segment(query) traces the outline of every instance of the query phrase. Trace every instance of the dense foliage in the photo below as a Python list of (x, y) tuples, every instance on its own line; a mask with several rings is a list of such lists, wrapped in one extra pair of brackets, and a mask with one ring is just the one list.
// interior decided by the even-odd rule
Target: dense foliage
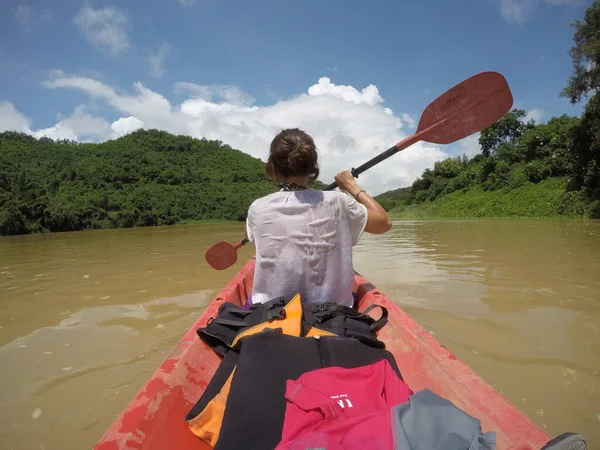
[(7, 132), (0, 134), (0, 233), (5, 235), (47, 231), (66, 231), (84, 229), (176, 224), (181, 221), (220, 219), (244, 220), (248, 206), (253, 200), (274, 190), (274, 185), (266, 180), (263, 162), (217, 141), (200, 140), (153, 130), (135, 132), (119, 139), (99, 144), (87, 144), (70, 141), (56, 141), (46, 138), (36, 139), (26, 134)]
[(600, 90), (600, 0), (594, 0), (593, 4), (586, 10), (583, 22), (578, 20), (573, 23), (575, 30), (573, 38), (574, 44), (569, 53), (572, 59), (573, 65), (573, 73), (569, 80), (567, 85), (561, 94), (569, 98), (572, 103), (577, 103), (585, 96), (591, 93), (597, 94)]
[[(501, 201), (515, 200), (515, 194), (504, 195), (518, 189), (533, 205), (523, 204), (523, 209), (506, 206), (493, 209), (494, 215), (549, 215), (548, 204), (552, 205), (552, 215), (582, 216), (600, 218), (600, 32), (600, 0), (595, 0), (585, 15), (585, 20), (575, 22), (574, 45), (570, 53), (573, 59), (574, 72), (562, 94), (575, 103), (589, 97), (581, 118), (565, 116), (554, 117), (545, 124), (536, 124), (532, 121), (525, 122), (526, 111), (514, 109), (497, 122), (481, 132), (479, 139), (482, 153), (469, 160), (465, 157), (450, 158), (436, 163), (432, 169), (428, 169), (408, 188), (385, 193), (377, 197), (385, 208), (400, 213), (408, 206), (433, 202), (437, 205), (420, 207), (420, 211), (435, 211), (439, 215), (439, 205), (445, 204), (444, 216), (451, 216), (452, 204), (457, 217), (479, 217), (487, 211), (492, 215), (492, 209), (480, 208), (474, 203), (461, 200), (460, 193), (484, 203), (489, 200), (500, 206)], [(553, 178), (561, 181), (545, 183), (539, 189), (521, 189)], [(441, 198), (453, 193), (451, 202)], [(526, 197), (531, 192), (536, 192), (537, 197)], [(486, 194), (486, 192), (497, 192), (502, 195)], [(552, 190), (543, 193), (543, 188)]]
[(411, 191), (410, 187), (406, 187), (390, 191), (375, 197), (375, 198), (386, 211), (389, 211), (399, 205), (404, 204), (411, 198)]
[(561, 95), (569, 98), (572, 103), (577, 103), (587, 96), (589, 100), (585, 107), (580, 126), (575, 131), (573, 154), (573, 178), (570, 186), (571, 190), (581, 189), (587, 198), (591, 199), (600, 200), (600, 0), (594, 0), (593, 4), (586, 10), (584, 20), (575, 22), (574, 45), (570, 51), (573, 63), (573, 73)]

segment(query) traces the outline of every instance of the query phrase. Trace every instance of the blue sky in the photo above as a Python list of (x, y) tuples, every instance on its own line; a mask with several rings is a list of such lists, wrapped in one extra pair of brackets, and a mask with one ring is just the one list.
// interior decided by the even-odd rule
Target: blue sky
[[(573, 106), (559, 95), (571, 72), (572, 20), (581, 18), (591, 0), (429, 0), (407, 2), (387, 0), (368, 2), (361, 0), (254, 1), (224, 0), (62, 0), (58, 3), (39, 0), (4, 0), (0, 8), (0, 108), (0, 129), (18, 129), (36, 134), (96, 141), (118, 136), (136, 126), (153, 127), (199, 136), (218, 137), (247, 152), (261, 157), (270, 135), (278, 127), (298, 123), (322, 138), (323, 156), (355, 158), (360, 165), (372, 144), (368, 128), (353, 136), (351, 129), (369, 124), (385, 149), (384, 139), (406, 135), (426, 105), (445, 90), (477, 72), (495, 70), (505, 75), (513, 91), (515, 105), (531, 111), (531, 116), (541, 121), (558, 114), (580, 114), (582, 105)], [(425, 147), (411, 171), (401, 175), (405, 184), (431, 162), (463, 148), (458, 145), (441, 148)], [(400, 130), (383, 129), (376, 120), (374, 107), (403, 123)], [(336, 145), (351, 139), (361, 150), (351, 154), (336, 153)], [(195, 120), (184, 131), (177, 128), (182, 110)], [(320, 113), (331, 134), (326, 136), (317, 126)], [(369, 85), (377, 86), (377, 100), (362, 91)], [(462, 144), (469, 155), (475, 152), (472, 139)], [(147, 111), (172, 116), (163, 123)], [(216, 116), (198, 123), (211, 110)], [(329, 82), (318, 83), (321, 77), (329, 77)]]

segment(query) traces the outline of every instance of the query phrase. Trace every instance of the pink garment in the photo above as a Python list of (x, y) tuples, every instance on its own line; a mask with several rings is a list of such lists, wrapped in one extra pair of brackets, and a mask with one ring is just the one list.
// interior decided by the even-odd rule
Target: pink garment
[(408, 401), (413, 392), (396, 374), (386, 359), (376, 363), (352, 369), (330, 367), (307, 372), (296, 380), (288, 380), (286, 387), (287, 404), (281, 442), (276, 449), (281, 450), (287, 449), (324, 448), (328, 450), (368, 448), (392, 448), (392, 440), (390, 407)]

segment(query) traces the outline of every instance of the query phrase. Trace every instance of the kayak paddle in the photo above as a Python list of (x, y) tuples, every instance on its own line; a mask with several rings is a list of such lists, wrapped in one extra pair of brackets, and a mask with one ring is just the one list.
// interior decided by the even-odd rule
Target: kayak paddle
[[(357, 168), (352, 168), (351, 173), (356, 178), (362, 173), (398, 152), (403, 150), (421, 140), (431, 143), (440, 144), (449, 144), (466, 137), (490, 126), (501, 118), (509, 111), (513, 104), (513, 97), (507, 82), (502, 74), (495, 72), (482, 72), (471, 77), (456, 85), (437, 98), (426, 107), (420, 119), (416, 132), (396, 144)], [(237, 250), (248, 242), (246, 238), (234, 245), (223, 241), (216, 244), (205, 252), (205, 259), (214, 269), (223, 270), (231, 266), (237, 262)], [(334, 182), (322, 190), (334, 190), (338, 183)]]
[(223, 270), (231, 266), (237, 262), (237, 250), (249, 241), (245, 238), (234, 245), (224, 241), (219, 242), (206, 251), (205, 256), (206, 261), (215, 269), (219, 270)]

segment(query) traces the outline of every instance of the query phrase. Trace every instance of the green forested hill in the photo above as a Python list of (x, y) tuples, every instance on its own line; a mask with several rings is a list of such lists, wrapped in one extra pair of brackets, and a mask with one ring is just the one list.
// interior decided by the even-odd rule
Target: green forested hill
[(275, 190), (275, 186), (266, 179), (263, 162), (218, 141), (199, 140), (184, 136), (176, 136), (156, 130), (139, 131), (118, 139), (99, 144), (87, 144), (70, 141), (56, 141), (46, 138), (36, 139), (26, 134), (10, 132), (0, 133), (0, 233), (4, 235), (48, 231), (67, 231), (84, 229), (175, 224), (187, 220), (227, 219), (244, 220), (248, 206), (253, 200)]

